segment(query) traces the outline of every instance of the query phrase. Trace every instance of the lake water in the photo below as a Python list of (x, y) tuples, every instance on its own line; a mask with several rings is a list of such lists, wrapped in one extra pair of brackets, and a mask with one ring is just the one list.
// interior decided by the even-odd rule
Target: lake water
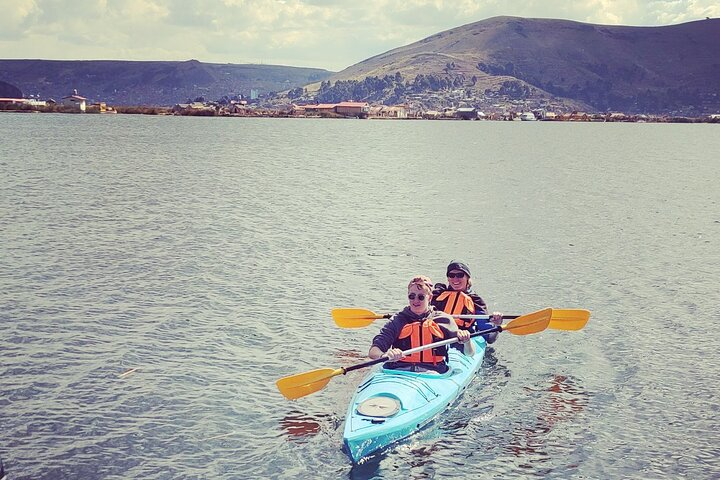
[[(720, 334), (720, 130), (717, 125), (403, 121), (159, 117), (108, 115), (0, 114), (0, 454), (12, 479), (489, 478), (720, 478)], [(358, 330), (337, 329), (329, 314), (331, 307), (359, 306), (383, 313), (404, 307), (407, 281), (417, 273), (444, 282), (445, 265), (454, 257), (469, 263), (477, 290), (494, 310), (517, 315), (549, 306), (592, 310), (590, 324), (579, 332), (548, 331), (532, 336), (501, 335), (485, 359), (481, 372), (458, 403), (419, 435), (357, 467), (341, 450), (344, 411), (364, 371), (334, 378), (323, 391), (291, 403), (274, 386), (277, 378), (317, 368), (346, 366), (363, 361), (380, 324)]]

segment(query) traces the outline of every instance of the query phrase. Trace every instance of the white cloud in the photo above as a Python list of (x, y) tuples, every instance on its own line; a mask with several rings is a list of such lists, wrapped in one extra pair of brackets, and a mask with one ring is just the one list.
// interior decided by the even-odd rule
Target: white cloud
[(0, 40), (10, 40), (21, 39), (23, 33), (28, 22), (32, 21), (32, 17), (40, 12), (38, 11), (35, 0), (0, 0), (0, 30)]
[(563, 0), (131, 0), (0, 0), (0, 58), (74, 58), (78, 59), (183, 60), (193, 58), (203, 61), (225, 63), (273, 63), (339, 70), (364, 59), (457, 26), (500, 15), (568, 19), (591, 23), (637, 25), (664, 25), (720, 16), (720, 7), (715, 0)]
[(708, 2), (700, 0), (657, 0), (648, 2), (648, 8), (651, 13), (651, 19), (658, 24), (674, 24), (711, 17), (714, 18), (720, 16), (720, 5), (716, 2)]

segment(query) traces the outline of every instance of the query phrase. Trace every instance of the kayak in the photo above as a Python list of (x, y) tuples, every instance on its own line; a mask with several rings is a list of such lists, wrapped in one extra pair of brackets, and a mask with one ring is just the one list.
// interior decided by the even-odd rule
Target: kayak
[(487, 344), (482, 336), (472, 337), (476, 351), (474, 357), (467, 356), (454, 348), (449, 348), (448, 372), (443, 374), (421, 373), (399, 370), (392, 370), (381, 368), (370, 373), (358, 387), (349, 405), (343, 434), (344, 448), (355, 463), (407, 437), (421, 429), (452, 404), (460, 395), (475, 376), (481, 365)]

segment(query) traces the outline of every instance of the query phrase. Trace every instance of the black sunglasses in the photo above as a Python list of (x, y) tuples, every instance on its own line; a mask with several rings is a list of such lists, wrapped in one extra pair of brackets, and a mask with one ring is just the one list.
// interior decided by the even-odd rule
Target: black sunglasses
[[(426, 299), (426, 295), (424, 294), (418, 294), (417, 297), (420, 301), (424, 301)], [(408, 294), (408, 299), (411, 300), (415, 300), (416, 296), (416, 294), (412, 293), (410, 294)]]
[(457, 273), (448, 273), (447, 276), (449, 278), (462, 278), (466, 275), (465, 274), (464, 272), (461, 272)]

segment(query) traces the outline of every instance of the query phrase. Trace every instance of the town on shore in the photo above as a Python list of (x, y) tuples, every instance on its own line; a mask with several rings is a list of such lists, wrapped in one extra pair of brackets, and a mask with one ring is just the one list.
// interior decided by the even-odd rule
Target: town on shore
[(544, 108), (527, 110), (499, 104), (490, 111), (484, 112), (473, 106), (448, 107), (441, 110), (428, 110), (403, 104), (395, 105), (372, 105), (367, 102), (347, 101), (336, 103), (285, 104), (271, 107), (246, 99), (224, 99), (217, 101), (206, 101), (201, 98), (169, 107), (153, 106), (110, 106), (103, 102), (90, 103), (75, 90), (58, 102), (52, 99), (44, 100), (33, 98), (0, 98), (0, 112), (12, 112), (130, 114), (237, 117), (295, 118), (343, 118), (405, 120), (466, 120), (608, 122), (704, 123), (720, 123), (720, 114), (713, 114), (697, 117), (639, 114), (627, 114), (620, 112), (554, 112)]

